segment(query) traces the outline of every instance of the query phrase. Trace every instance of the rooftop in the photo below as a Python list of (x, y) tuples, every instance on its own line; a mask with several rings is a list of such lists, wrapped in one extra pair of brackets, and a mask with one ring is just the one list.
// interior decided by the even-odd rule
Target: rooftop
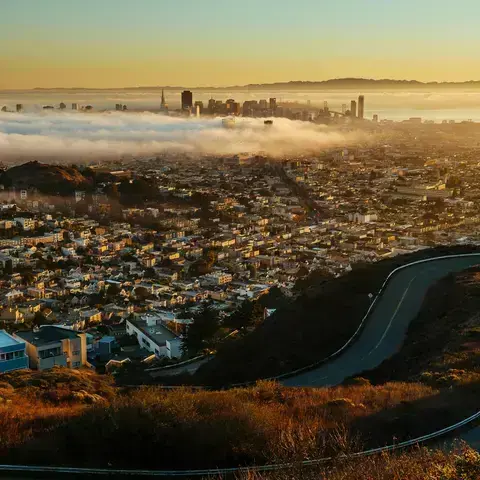
[(134, 320), (128, 320), (139, 328), (159, 346), (164, 345), (167, 340), (169, 341), (173, 340), (178, 337), (175, 335), (162, 325), (161, 325), (159, 321), (156, 325), (150, 326), (147, 325), (147, 321), (143, 320), (136, 319)]
[(15, 345), (17, 344), (20, 345), (24, 343), (20, 341), (15, 338), (9, 334), (4, 330), (0, 330), (0, 348)]
[(58, 343), (67, 338), (72, 339), (77, 338), (77, 333), (71, 330), (50, 326), (45, 326), (36, 331), (21, 331), (16, 334), (19, 338), (23, 339), (29, 343), (36, 346), (41, 346), (46, 345), (52, 343)]

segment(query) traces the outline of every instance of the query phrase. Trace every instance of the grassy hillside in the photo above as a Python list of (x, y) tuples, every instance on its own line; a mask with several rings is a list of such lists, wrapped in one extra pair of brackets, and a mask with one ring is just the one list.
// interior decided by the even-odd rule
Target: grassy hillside
[(480, 476), (480, 454), (460, 444), (453, 452), (420, 448), (407, 453), (395, 454), (385, 454), (380, 457), (370, 457), (347, 462), (337, 462), (332, 465), (305, 469), (295, 468), (289, 470), (264, 474), (251, 472), (240, 477), (243, 480), (316, 480), (320, 479), (331, 480), (478, 480)]
[(370, 303), (368, 294), (377, 292), (390, 272), (397, 267), (413, 261), (431, 257), (457, 253), (472, 253), (475, 247), (442, 247), (420, 251), (413, 254), (399, 256), (373, 264), (356, 266), (351, 273), (333, 280), (319, 281), (314, 272), (304, 283), (302, 295), (289, 305), (278, 310), (251, 334), (228, 343), (223, 349), (221, 348), (215, 358), (200, 369), (195, 378), (196, 383), (216, 386), (271, 377), (303, 367), (322, 359), (339, 349), (355, 332)]
[(373, 386), (362, 380), (348, 385), (326, 389), (289, 389), (272, 382), (262, 382), (251, 388), (220, 391), (163, 390), (158, 387), (124, 389), (113, 386), (109, 378), (86, 371), (74, 371), (58, 368), (46, 373), (16, 372), (0, 377), (0, 457), (3, 463), (162, 469), (208, 468), (286, 462), (326, 456), (336, 456), (393, 441), (430, 432), (433, 425), (441, 427), (464, 416), (466, 411), (448, 397), (449, 393), (420, 383), (391, 383)]
[[(441, 392), (428, 386), (412, 383), (395, 383), (374, 387), (365, 383), (327, 389), (289, 389), (270, 382), (263, 382), (252, 388), (218, 391), (163, 390), (155, 386), (129, 390), (113, 387), (109, 378), (86, 371), (74, 371), (57, 368), (47, 373), (17, 372), (0, 377), (0, 456), (4, 462), (136, 468), (198, 468), (258, 464), (341, 454), (383, 441), (384, 437), (372, 438), (370, 430), (381, 431), (380, 412), (393, 412), (397, 418), (405, 407), (407, 416), (419, 406), (430, 409), (429, 400), (436, 400)], [(419, 434), (427, 432), (430, 425), (419, 422), (416, 427), (402, 434)], [(356, 428), (363, 418), (368, 427), (364, 430)]]

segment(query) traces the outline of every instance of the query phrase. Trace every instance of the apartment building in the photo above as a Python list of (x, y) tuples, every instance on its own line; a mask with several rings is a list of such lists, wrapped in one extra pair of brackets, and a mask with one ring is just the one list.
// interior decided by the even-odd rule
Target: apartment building
[(28, 368), (28, 358), (26, 354), (26, 346), (25, 342), (15, 338), (4, 330), (0, 330), (0, 374), (15, 370), (24, 369)]
[(74, 331), (64, 327), (56, 326), (42, 326), (37, 330), (18, 332), (16, 334), (16, 338), (26, 343), (26, 350), (29, 360), (30, 369), (43, 370), (59, 366), (70, 368), (78, 368), (87, 364), (87, 347), (86, 334)]

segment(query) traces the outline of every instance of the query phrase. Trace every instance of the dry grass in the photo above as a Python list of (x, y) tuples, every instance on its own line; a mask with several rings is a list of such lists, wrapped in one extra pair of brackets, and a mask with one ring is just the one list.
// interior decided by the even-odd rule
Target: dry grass
[(342, 454), (363, 449), (362, 440), (352, 427), (360, 421), (397, 406), (435, 396), (437, 391), (425, 385), (396, 383), (377, 387), (366, 384), (323, 389), (286, 389), (273, 382), (261, 382), (254, 388), (209, 392), (184, 389), (167, 391), (154, 387), (146, 387), (126, 392), (111, 387), (107, 378), (87, 372), (74, 372), (59, 369), (46, 373), (32, 373), (20, 372), (7, 377), (10, 387), (3, 385), (4, 401), (0, 407), (0, 454), (27, 463), (154, 468), (197, 468), (268, 463)]
[(238, 476), (237, 480), (374, 480), (478, 480), (480, 476), (480, 454), (461, 444), (452, 452), (422, 448), (399, 454), (384, 454), (377, 456), (336, 463), (325, 467), (299, 468), (265, 474), (253, 472), (249, 472)]
[[(187, 388), (171, 391), (150, 387), (128, 390), (112, 387), (109, 378), (86, 371), (55, 370), (47, 373), (19, 372), (2, 377), (0, 388), (0, 458), (12, 463), (155, 469), (209, 468), (297, 461), (327, 456), (338, 457), (392, 439), (380, 436), (383, 432), (426, 433), (443, 418), (432, 421), (426, 413), (434, 410), (442, 392), (424, 384), (408, 383), (395, 383), (373, 386), (364, 381), (356, 384), (320, 389), (297, 389), (285, 388), (274, 382), (260, 382), (255, 387), (222, 391), (192, 391)], [(405, 409), (408, 416), (402, 418)], [(459, 416), (465, 413), (459, 408)]]

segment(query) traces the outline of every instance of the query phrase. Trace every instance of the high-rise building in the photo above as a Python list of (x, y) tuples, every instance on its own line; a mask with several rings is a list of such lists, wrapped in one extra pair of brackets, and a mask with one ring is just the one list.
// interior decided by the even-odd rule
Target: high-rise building
[(215, 99), (211, 98), (208, 103), (208, 110), (209, 114), (214, 114), (215, 112), (216, 103)]
[(122, 104), (116, 104), (115, 106), (115, 110), (117, 111), (121, 111), (123, 107)]
[(364, 96), (362, 95), (361, 94), (358, 98), (358, 117), (359, 119), (363, 119), (364, 117)]
[(201, 116), (201, 112), (200, 105), (196, 104), (195, 107), (195, 113), (197, 118), (199, 118)]
[(72, 109), (73, 110), (78, 110), (78, 104), (76, 103), (72, 103), (71, 107)]
[(345, 114), (347, 109), (347, 105), (346, 104), (342, 104), (342, 114)]
[(193, 95), (191, 91), (186, 90), (182, 92), (181, 96), (181, 100), (182, 110), (191, 110), (193, 106)]
[(164, 89), (162, 89), (161, 103), (160, 107), (160, 111), (163, 112), (167, 112), (168, 110), (168, 106), (166, 102), (165, 94), (164, 93)]
[(269, 101), (269, 107), (272, 112), (275, 112), (277, 108), (277, 102), (276, 98), (270, 98)]
[(261, 110), (265, 110), (269, 107), (268, 106), (267, 100), (263, 99), (262, 99), (260, 100), (259, 101), (259, 107)]
[(356, 117), (357, 115), (357, 104), (355, 100), (352, 100), (351, 103), (350, 112), (350, 116), (352, 117)]
[(23, 109), (23, 105), (21, 104), (17, 104), (16, 106), (16, 110), (17, 112), (21, 112)]
[(255, 100), (248, 100), (250, 101), (245, 101), (243, 104), (243, 116), (255, 116), (255, 113), (259, 106), (258, 102)]
[(378, 122), (378, 116), (379, 115), (375, 114), (373, 116), (373, 122)]

